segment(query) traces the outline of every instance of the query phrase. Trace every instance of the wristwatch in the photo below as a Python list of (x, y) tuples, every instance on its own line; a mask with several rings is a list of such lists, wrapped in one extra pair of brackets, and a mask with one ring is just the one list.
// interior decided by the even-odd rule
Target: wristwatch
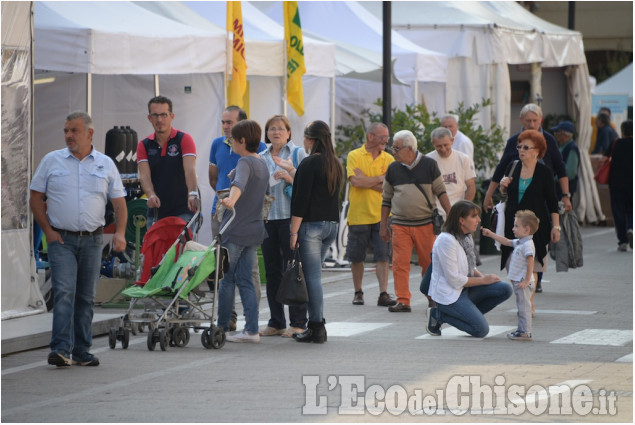
[(188, 196), (191, 196), (198, 199), (199, 196), (197, 191), (192, 191), (190, 192), (189, 192)]
[(561, 196), (564, 197), (572, 198), (570, 197), (572, 196), (571, 193), (565, 193)]

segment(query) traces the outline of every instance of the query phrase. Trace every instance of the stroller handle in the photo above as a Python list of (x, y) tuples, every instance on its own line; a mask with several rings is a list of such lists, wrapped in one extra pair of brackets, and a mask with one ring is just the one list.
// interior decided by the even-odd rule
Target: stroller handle
[(230, 211), (231, 211), (231, 215), (229, 219), (225, 224), (219, 231), (218, 235), (216, 235), (217, 238), (223, 234), (227, 228), (228, 228), (235, 218), (236, 214), (236, 210), (235, 208), (231, 208)]

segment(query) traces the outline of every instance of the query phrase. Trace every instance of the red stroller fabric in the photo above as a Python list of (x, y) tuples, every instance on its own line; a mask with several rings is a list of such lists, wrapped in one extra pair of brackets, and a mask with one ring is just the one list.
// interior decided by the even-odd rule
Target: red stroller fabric
[[(141, 277), (135, 284), (141, 286), (145, 285), (151, 277), (152, 268), (158, 265), (165, 254), (183, 231), (187, 224), (184, 220), (178, 217), (166, 217), (157, 221), (147, 232), (144, 237), (141, 252), (144, 256), (143, 267)], [(175, 261), (177, 260), (183, 247), (177, 247), (177, 251)], [(190, 229), (186, 229), (190, 240), (192, 237), (192, 233)]]

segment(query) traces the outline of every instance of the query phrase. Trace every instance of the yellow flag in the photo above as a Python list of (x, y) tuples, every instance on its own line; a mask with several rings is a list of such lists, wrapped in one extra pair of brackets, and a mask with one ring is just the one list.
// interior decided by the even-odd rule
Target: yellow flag
[(300, 117), (304, 115), (304, 102), (302, 80), (302, 76), (306, 71), (304, 57), (301, 25), (297, 1), (283, 1), (283, 6), (285, 29), (285, 38), (287, 46), (287, 98), (289, 103)]
[(232, 54), (232, 72), (228, 90), (228, 105), (235, 105), (240, 107), (244, 107), (244, 97), (247, 86), (247, 80), (246, 73), (247, 67), (245, 57), (245, 49), (242, 14), (240, 1), (227, 1), (227, 31), (233, 33)]

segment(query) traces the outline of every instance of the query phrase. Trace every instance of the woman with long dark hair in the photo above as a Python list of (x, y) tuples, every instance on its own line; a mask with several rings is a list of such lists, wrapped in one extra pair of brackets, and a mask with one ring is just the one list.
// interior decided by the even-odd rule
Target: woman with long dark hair
[(309, 299), (308, 306), (309, 320), (307, 329), (303, 332), (294, 334), (293, 338), (297, 341), (322, 343), (326, 341), (327, 337), (323, 315), (323, 296), (321, 280), (322, 263), (329, 247), (336, 237), (339, 217), (339, 194), (345, 178), (344, 170), (334, 150), (329, 126), (322, 121), (313, 121), (306, 126), (304, 133), (304, 145), (307, 156), (298, 167), (293, 184), (291, 204), (290, 246), (293, 251), (299, 243), (300, 257), (307, 286)]

